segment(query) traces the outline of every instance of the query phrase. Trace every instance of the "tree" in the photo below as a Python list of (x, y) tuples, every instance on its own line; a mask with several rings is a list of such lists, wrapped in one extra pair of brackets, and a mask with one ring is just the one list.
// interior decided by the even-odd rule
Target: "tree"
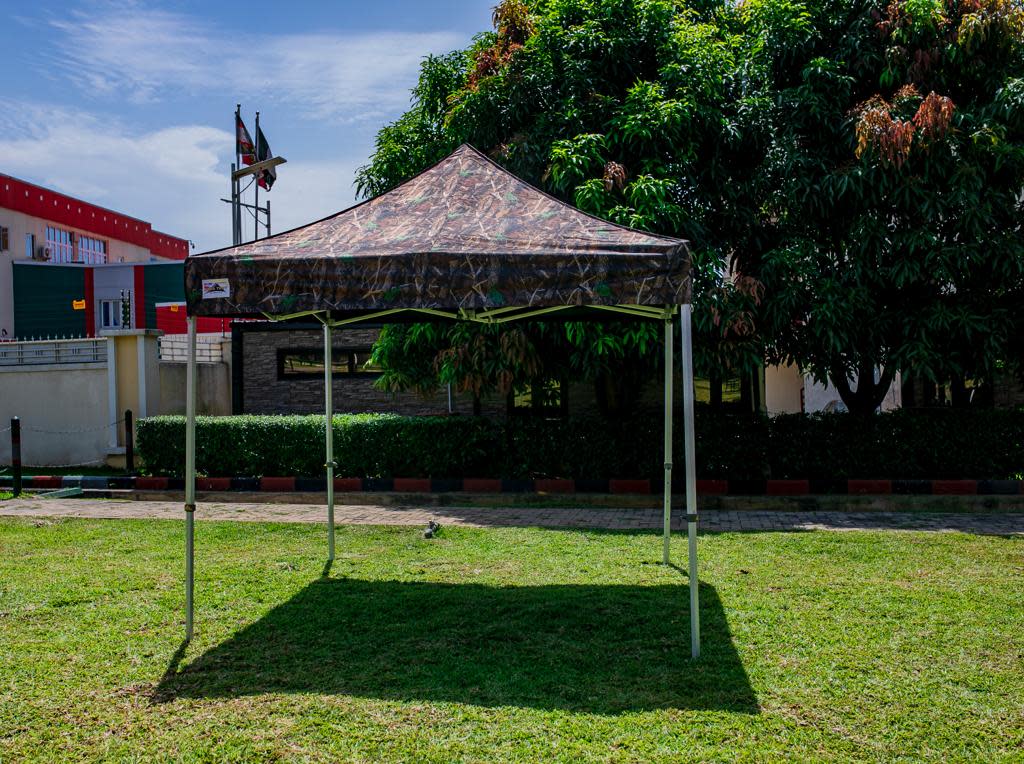
[(624, 416), (633, 409), (642, 386), (658, 367), (661, 327), (649, 322), (590, 324), (582, 322), (555, 323), (538, 321), (505, 327), (459, 323), (454, 325), (424, 324), (388, 326), (374, 347), (373, 361), (385, 369), (378, 384), (388, 390), (411, 390), (428, 396), (447, 383), (476, 397), (495, 392), (504, 393), (546, 380), (585, 380), (594, 382), (598, 409), (608, 417)]
[(761, 172), (751, 191), (758, 196), (766, 226), (765, 247), (744, 253), (741, 270), (764, 284), (765, 296), (758, 318), (773, 361), (793, 361), (820, 379), (831, 378), (851, 412), (875, 411), (899, 369), (932, 378), (990, 377), (999, 362), (1022, 358), (1012, 345), (1021, 335), (1020, 305), (1024, 290), (1024, 238), (1021, 227), (1024, 186), (1024, 14), (1020, 0), (892, 0), (887, 4), (858, 0), (747, 0), (736, 13), (757, 87), (773, 101)]
[[(375, 155), (357, 176), (360, 193), (367, 197), (388, 190), (438, 160), (465, 141), (473, 144), (520, 176), (588, 212), (624, 225), (690, 239), (694, 259), (696, 364), (707, 373), (722, 369), (748, 370), (761, 364), (763, 352), (752, 318), (762, 295), (757, 282), (731, 274), (729, 258), (757, 238), (760, 225), (753, 198), (744, 192), (762, 156), (746, 141), (748, 118), (759, 113), (736, 74), (742, 41), (720, 22), (729, 13), (718, 3), (683, 5), (673, 0), (547, 0), (526, 4), (520, 0), (505, 0), (494, 10), (495, 31), (479, 35), (468, 49), (425, 59), (410, 111), (378, 133)], [(375, 349), (376, 357), (387, 369), (381, 383), (392, 388), (428, 390), (444, 381), (477, 393), (501, 390), (548, 375), (594, 380), (607, 410), (620, 412), (660, 361), (654, 347), (660, 327), (635, 324), (539, 324), (517, 327), (388, 327)]]

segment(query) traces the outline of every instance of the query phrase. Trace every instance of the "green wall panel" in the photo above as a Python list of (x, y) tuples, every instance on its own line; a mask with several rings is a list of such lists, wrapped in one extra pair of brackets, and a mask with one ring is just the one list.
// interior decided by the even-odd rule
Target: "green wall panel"
[(14, 328), (16, 336), (20, 339), (39, 337), (86, 336), (86, 311), (73, 309), (73, 300), (85, 300), (85, 269), (80, 267), (52, 265), (13, 265), (14, 307)]
[(145, 324), (147, 328), (156, 328), (156, 303), (165, 302), (184, 302), (184, 285), (183, 262), (165, 265), (144, 265), (145, 313)]

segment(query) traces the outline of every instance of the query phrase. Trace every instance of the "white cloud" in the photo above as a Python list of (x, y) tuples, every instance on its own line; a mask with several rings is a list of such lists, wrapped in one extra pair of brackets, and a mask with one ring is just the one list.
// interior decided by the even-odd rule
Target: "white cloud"
[[(273, 147), (292, 160), (279, 171), (280, 178), (271, 195), (275, 232), (293, 228), (340, 210), (355, 202), (354, 175), (372, 149), (372, 129), (406, 110), (421, 58), (428, 53), (447, 50), (460, 43), (453, 33), (398, 32), (275, 34), (264, 31), (246, 32), (241, 24), (225, 30), (192, 16), (146, 7), (131, 0), (88, 0), (88, 10), (66, 11), (63, 15), (20, 20), (23, 25), (47, 35), (49, 55), (42, 58), (43, 74), (73, 83), (84, 99), (65, 92), (52, 105), (7, 101), (0, 113), (0, 170), (152, 222), (157, 229), (195, 241), (199, 251), (231, 244), (229, 207), (218, 200), (228, 194), (228, 168), (233, 159), (234, 136), (223, 130), (229, 119), (210, 127), (208, 115), (171, 117), (169, 126), (156, 129), (152, 120), (171, 114), (195, 115), (200, 106), (258, 102), (265, 108), (280, 106), (268, 131)], [(143, 125), (108, 116), (108, 112), (142, 113)], [(125, 111), (125, 101), (164, 105)], [(251, 218), (244, 229), (251, 237)]]
[(198, 242), (218, 242), (231, 233), (228, 216), (214, 206), (227, 187), (218, 151), (230, 151), (232, 137), (229, 132), (202, 125), (179, 125), (148, 132), (129, 132), (121, 124), (85, 112), (28, 104), (8, 104), (0, 142), (0, 167), (8, 173), (148, 221), (159, 230)]
[[(34, 104), (9, 103), (0, 120), (0, 168), (4, 172), (147, 221), (157, 229), (196, 242), (198, 252), (231, 244), (229, 206), (218, 200), (228, 194), (227, 166), (233, 159), (231, 133), (204, 125), (178, 125), (150, 131), (131, 131), (118, 122), (90, 113)], [(353, 180), (358, 161), (340, 160), (290, 162), (279, 170), (280, 179), (271, 194), (274, 230), (278, 232), (307, 223), (350, 205), (354, 199)], [(245, 229), (247, 239), (251, 237), (251, 218)]]
[[(271, 199), (273, 231), (279, 233), (315, 221), (339, 211), (355, 203), (354, 177), (360, 163), (354, 161), (338, 160), (321, 161), (298, 161), (290, 162), (279, 169), (279, 180), (270, 195)], [(250, 237), (251, 218), (246, 238)], [(266, 197), (261, 196), (261, 206)]]
[(459, 42), (451, 33), (382, 31), (358, 34), (324, 33), (271, 35), (213, 28), (185, 15), (125, 3), (105, 5), (88, 13), (80, 11), (49, 23), (60, 33), (55, 41), (59, 50), (49, 63), (62, 69), (75, 83), (91, 92), (143, 102), (154, 100), (176, 91), (223, 93), (240, 100), (257, 96), (297, 107), (310, 116), (341, 120), (374, 119), (401, 109), (408, 104), (408, 86), (414, 82), (421, 58), (427, 53), (448, 50)]

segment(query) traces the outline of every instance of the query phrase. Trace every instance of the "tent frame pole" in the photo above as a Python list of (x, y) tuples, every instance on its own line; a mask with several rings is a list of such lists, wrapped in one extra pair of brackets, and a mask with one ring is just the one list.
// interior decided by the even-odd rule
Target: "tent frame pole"
[(193, 637), (194, 607), (193, 593), (194, 589), (194, 517), (196, 506), (195, 488), (196, 484), (196, 370), (196, 318), (191, 316), (187, 318), (186, 408), (185, 483), (185, 543), (186, 565), (185, 600), (185, 641), (190, 643)]
[(700, 627), (697, 540), (697, 527), (698, 517), (696, 489), (694, 410), (694, 376), (693, 372), (691, 304), (684, 304), (681, 311), (681, 340), (684, 420), (684, 462), (686, 486), (686, 512), (688, 543), (688, 571), (690, 602), (691, 640), (691, 653), (693, 660), (700, 657)]
[(664, 320), (664, 474), (663, 497), (663, 564), (670, 565), (671, 516), (672, 510), (673, 426), (673, 321), (670, 312)]
[[(699, 593), (697, 550), (697, 514), (695, 469), (694, 392), (692, 346), (691, 305), (685, 303), (681, 308), (681, 332), (686, 496), (691, 634), (691, 652), (694, 659), (700, 656)], [(188, 345), (186, 376), (186, 427), (185, 504), (186, 536), (186, 643), (193, 638), (194, 604), (194, 540), (196, 428), (196, 317), (187, 317)], [(335, 519), (333, 427), (332, 327), (371, 319), (405, 311), (405, 309), (391, 309), (347, 320), (333, 321), (328, 313), (318, 317), (324, 325), (325, 442), (327, 487), (328, 564), (335, 560)], [(671, 564), (670, 552), (672, 500), (674, 330), (673, 321), (674, 307), (668, 304), (660, 315), (664, 317), (664, 477), (663, 500), (663, 564)], [(431, 310), (414, 311), (457, 319), (493, 323), (532, 317), (553, 311), (548, 308), (514, 316), (484, 319), (465, 313), (457, 315)], [(594, 306), (626, 313), (649, 319), (658, 317), (649, 306), (640, 306), (638, 311), (629, 310), (632, 306)], [(274, 321), (310, 315), (311, 311), (281, 316), (266, 316)]]
[(334, 476), (336, 465), (334, 459), (333, 436), (333, 362), (332, 327), (329, 314), (323, 322), (324, 338), (324, 387), (326, 475), (328, 552), (328, 564), (335, 560), (335, 503)]

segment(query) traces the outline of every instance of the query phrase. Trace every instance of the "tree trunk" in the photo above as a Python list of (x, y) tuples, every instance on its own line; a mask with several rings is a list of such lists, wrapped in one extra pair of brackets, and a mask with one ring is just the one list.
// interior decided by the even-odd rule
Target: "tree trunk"
[(624, 419), (633, 413), (636, 408), (645, 381), (636, 371), (626, 367), (599, 373), (594, 380), (594, 388), (598, 410), (606, 419)]
[(723, 394), (723, 385), (722, 376), (720, 372), (716, 370), (711, 373), (709, 380), (709, 402), (710, 408), (717, 411), (721, 409)]
[(895, 370), (884, 369), (877, 384), (874, 379), (874, 365), (869, 363), (862, 363), (859, 368), (856, 383), (856, 390), (851, 389), (849, 381), (843, 370), (836, 369), (830, 377), (848, 411), (852, 414), (863, 416), (868, 416), (875, 412), (883, 401), (893, 381)]
[(954, 376), (951, 380), (950, 390), (951, 394), (951, 404), (953, 408), (966, 408), (970, 406), (971, 402), (971, 397), (963, 377)]

